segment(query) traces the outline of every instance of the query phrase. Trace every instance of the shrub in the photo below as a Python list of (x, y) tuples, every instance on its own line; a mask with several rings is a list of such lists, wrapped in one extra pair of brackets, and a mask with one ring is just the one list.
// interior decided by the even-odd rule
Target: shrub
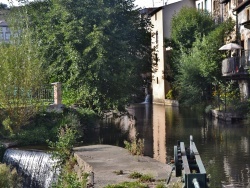
[(125, 147), (132, 155), (143, 155), (144, 151), (144, 139), (134, 139), (132, 142), (124, 141)]
[(148, 186), (139, 182), (124, 182), (119, 184), (113, 185), (109, 185), (104, 188), (148, 188)]
[(130, 174), (129, 173), (129, 178), (136, 179), (137, 179), (141, 178), (143, 174), (142, 174), (138, 172), (134, 172)]
[(15, 169), (11, 170), (8, 166), (4, 164), (0, 164), (0, 187), (3, 188), (21, 188), (22, 186), (21, 182), (21, 177), (18, 175), (16, 170)]

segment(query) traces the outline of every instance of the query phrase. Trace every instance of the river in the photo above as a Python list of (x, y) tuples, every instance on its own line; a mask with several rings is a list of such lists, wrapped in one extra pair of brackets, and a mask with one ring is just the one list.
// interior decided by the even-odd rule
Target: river
[(210, 188), (220, 188), (226, 185), (230, 187), (239, 188), (239, 187), (250, 188), (250, 145), (249, 141), (250, 137), (250, 123), (245, 120), (240, 122), (230, 123), (221, 122), (215, 119), (206, 117), (203, 113), (198, 110), (192, 110), (188, 108), (183, 108), (146, 104), (137, 104), (128, 107), (128, 111), (135, 116), (136, 124), (127, 125), (126, 128), (117, 129), (107, 124), (103, 125), (99, 131), (99, 135), (98, 139), (99, 143), (110, 144), (122, 146), (122, 144), (125, 139), (138, 137), (144, 139), (144, 146), (145, 144), (144, 154), (164, 163), (169, 163), (174, 157), (174, 145), (176, 145), (178, 140), (183, 141), (188, 148), (190, 135), (192, 135), (195, 143), (210, 179)]

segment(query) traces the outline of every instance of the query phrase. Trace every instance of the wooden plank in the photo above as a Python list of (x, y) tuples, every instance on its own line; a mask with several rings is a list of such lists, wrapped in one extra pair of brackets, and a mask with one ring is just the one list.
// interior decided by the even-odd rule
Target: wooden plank
[(188, 174), (190, 174), (190, 170), (186, 154), (184, 142), (180, 142), (181, 153), (182, 159), (183, 164), (182, 164), (184, 169), (184, 173), (187, 175)]

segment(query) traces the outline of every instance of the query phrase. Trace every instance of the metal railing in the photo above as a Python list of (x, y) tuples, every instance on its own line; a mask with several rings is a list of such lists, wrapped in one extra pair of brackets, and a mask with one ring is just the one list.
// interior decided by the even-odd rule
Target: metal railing
[(248, 70), (250, 66), (250, 50), (246, 50), (242, 52), (241, 56), (236, 56), (224, 59), (222, 62), (222, 75), (224, 76), (238, 74), (249, 74), (248, 71)]
[(37, 90), (36, 97), (39, 101), (51, 103), (54, 103), (54, 91), (53, 86), (49, 85), (47, 86), (43, 86)]
[(42, 86), (34, 90), (26, 90), (22, 88), (15, 87), (13, 90), (8, 92), (9, 93), (7, 99), (8, 97), (8, 99), (5, 104), (17, 104), (17, 103), (21, 105), (27, 104), (42, 103), (46, 103), (51, 104), (49, 103), (54, 103), (54, 91), (53, 86), (49, 85), (44, 85), (46, 86)]

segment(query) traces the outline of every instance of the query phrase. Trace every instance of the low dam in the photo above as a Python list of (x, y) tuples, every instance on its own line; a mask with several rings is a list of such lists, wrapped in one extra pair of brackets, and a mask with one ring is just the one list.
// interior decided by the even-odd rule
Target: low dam
[(17, 172), (22, 175), (23, 179), (23, 187), (26, 188), (48, 188), (52, 186), (53, 182), (55, 182), (59, 173), (59, 169), (55, 167), (56, 165), (56, 160), (52, 160), (52, 155), (42, 151), (34, 150), (25, 150), (11, 149), (7, 149), (5, 153), (3, 158), (3, 162), (17, 169)]

